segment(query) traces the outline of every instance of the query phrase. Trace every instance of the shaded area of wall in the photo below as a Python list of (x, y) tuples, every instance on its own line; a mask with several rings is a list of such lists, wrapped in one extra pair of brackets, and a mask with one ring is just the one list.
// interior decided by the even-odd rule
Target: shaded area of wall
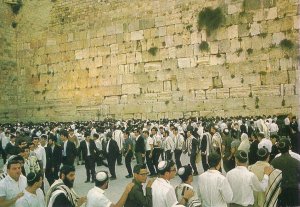
[[(217, 116), (275, 114), (292, 112), (296, 113), (299, 107), (297, 79), (298, 65), (299, 24), (298, 1), (290, 0), (254, 0), (246, 4), (243, 0), (209, 1), (166, 0), (144, 1), (89, 0), (55, 1), (24, 1), (24, 5), (16, 19), (18, 23), (16, 38), (18, 86), (18, 120), (33, 121), (57, 120), (61, 121), (99, 119), (107, 117), (124, 118), (142, 118), (155, 119), (167, 117), (172, 118), (187, 116)], [(197, 31), (197, 15), (202, 8), (209, 7), (221, 7), (226, 17), (222, 27), (213, 32), (208, 36), (205, 30)], [(13, 93), (7, 92), (1, 100), (5, 107), (0, 113), (0, 117), (9, 116), (12, 121), (16, 118), (8, 106), (15, 102), (9, 98)], [(279, 43), (285, 39), (290, 40), (295, 44), (293, 49), (283, 49)], [(209, 51), (201, 51), (198, 46), (205, 41), (209, 44)], [(157, 49), (156, 54), (149, 52)], [(0, 86), (4, 89), (5, 81)]]

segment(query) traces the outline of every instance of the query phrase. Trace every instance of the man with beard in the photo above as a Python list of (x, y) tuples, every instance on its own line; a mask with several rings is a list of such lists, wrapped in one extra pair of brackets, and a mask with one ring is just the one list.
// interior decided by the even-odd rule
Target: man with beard
[(74, 182), (75, 178), (75, 168), (76, 167), (72, 166), (65, 165), (61, 167), (60, 172), (60, 179), (56, 180), (52, 185), (47, 193), (46, 198), (46, 206), (49, 207), (71, 207), (80, 206), (86, 201), (86, 197), (83, 197), (79, 198), (79, 197), (74, 190), (73, 187)]
[(105, 190), (108, 188), (109, 178), (108, 173), (104, 171), (99, 171), (96, 175), (95, 182), (95, 186), (91, 189), (89, 191), (87, 195), (87, 202), (86, 206), (89, 207), (96, 207), (100, 206), (111, 207), (123, 207), (127, 199), (129, 193), (134, 185), (133, 183), (129, 183), (126, 187), (124, 192), (119, 200), (116, 204), (113, 204), (104, 194)]

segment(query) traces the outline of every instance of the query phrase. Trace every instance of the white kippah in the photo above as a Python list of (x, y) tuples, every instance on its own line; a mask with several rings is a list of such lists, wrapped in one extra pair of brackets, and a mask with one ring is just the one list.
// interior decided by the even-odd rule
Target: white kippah
[(167, 161), (160, 161), (158, 165), (158, 170), (164, 170), (165, 169), (167, 165)]
[(186, 168), (183, 167), (179, 168), (178, 173), (178, 175), (183, 175), (185, 173), (185, 169)]
[(99, 171), (96, 175), (96, 178), (98, 181), (102, 181), (107, 180), (107, 173), (103, 172), (102, 170), (100, 173)]

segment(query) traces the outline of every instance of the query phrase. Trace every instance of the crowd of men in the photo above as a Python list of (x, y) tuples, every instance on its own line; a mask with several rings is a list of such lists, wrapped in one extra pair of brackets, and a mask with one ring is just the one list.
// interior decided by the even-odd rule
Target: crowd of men
[[(260, 207), (279, 206), (300, 206), (299, 195), (300, 159), (298, 143), (299, 137), (299, 127), (297, 118), (290, 114), (282, 119), (275, 116), (267, 117), (196, 118), (188, 119), (151, 121), (147, 120), (109, 120), (84, 122), (54, 123), (50, 122), (37, 124), (31, 123), (4, 124), (0, 126), (1, 153), (4, 165), (0, 183), (0, 206), (30, 206), (35, 207), (45, 206), (49, 207), (70, 206), (112, 206), (139, 207), (146, 206), (161, 207), (184, 206), (256, 206)], [(113, 204), (104, 194), (110, 180), (117, 180), (116, 164), (123, 165), (123, 156), (128, 175), (125, 177), (134, 179), (125, 188), (124, 192), (117, 203)], [(74, 191), (73, 186), (76, 174), (75, 167), (80, 164), (84, 164), (86, 171), (86, 181), (96, 184), (85, 196), (81, 197)], [(177, 175), (181, 178), (182, 183), (174, 188), (169, 182)], [(190, 164), (183, 166), (181, 162), (182, 154), (188, 154)], [(104, 171), (96, 172), (95, 165), (103, 165), (107, 167), (109, 172)], [(44, 193), (44, 175), (50, 185), (50, 189)], [(196, 165), (200, 159), (204, 173), (200, 174)], [(193, 176), (198, 176), (197, 184), (193, 182)], [(148, 177), (153, 178), (146, 183)], [(132, 169), (134, 159), (136, 163)]]

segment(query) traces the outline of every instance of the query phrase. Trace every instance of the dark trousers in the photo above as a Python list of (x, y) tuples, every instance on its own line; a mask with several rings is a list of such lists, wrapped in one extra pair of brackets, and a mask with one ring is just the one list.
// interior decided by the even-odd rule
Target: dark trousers
[(207, 158), (206, 155), (201, 155), (202, 165), (202, 166), (205, 172), (206, 171), (209, 169), (209, 166), (207, 162)]
[(58, 179), (59, 167), (60, 166), (57, 166), (53, 168), (46, 168), (45, 171), (45, 176), (50, 186), (54, 183), (54, 181)]
[(300, 206), (299, 191), (297, 188), (282, 188), (282, 191), (278, 198), (278, 206), (282, 207), (295, 206)]
[(155, 168), (155, 171), (158, 172), (157, 169), (158, 171), (159, 156), (160, 158), (161, 152), (161, 148), (154, 148), (153, 150), (152, 161)]
[(147, 151), (146, 152), (146, 163), (151, 175), (152, 175), (156, 174), (155, 170), (153, 166), (152, 157), (150, 157), (150, 155), (151, 151), (149, 150)]
[(122, 164), (122, 154), (120, 151), (117, 157), (117, 164), (120, 165)]
[(113, 156), (108, 154), (107, 160), (108, 162), (108, 167), (112, 178), (116, 178), (115, 167), (117, 159), (117, 157), (113, 157)]
[(67, 156), (62, 156), (62, 164), (65, 165), (74, 166), (74, 158), (71, 158)]
[(196, 165), (196, 155), (198, 154), (194, 154), (194, 153), (190, 155), (190, 162), (191, 166), (193, 169), (194, 173), (198, 173)]
[(171, 150), (167, 150), (166, 152), (165, 150), (165, 160), (172, 160), (172, 154)]
[(4, 149), (1, 151), (3, 162), (3, 164), (5, 164), (7, 160), (7, 155)]
[(131, 151), (129, 151), (125, 157), (125, 165), (127, 169), (129, 175), (132, 175), (133, 174), (132, 171), (131, 163), (133, 155), (133, 152)]
[(175, 157), (175, 162), (178, 170), (181, 166), (182, 166), (180, 158), (182, 153), (182, 150), (176, 149), (175, 149), (174, 153)]
[(138, 152), (135, 153), (136, 159), (137, 164), (143, 164), (144, 163), (144, 159), (146, 158), (142, 157), (142, 153)]
[(102, 166), (102, 165), (106, 167), (108, 167), (108, 165), (106, 161), (104, 161), (105, 159), (105, 155), (103, 151), (100, 151), (100, 155), (97, 156), (96, 160), (97, 166)]
[(87, 156), (85, 160), (85, 165), (86, 171), (87, 181), (90, 181), (91, 176), (93, 181), (95, 178), (95, 159), (91, 156)]

